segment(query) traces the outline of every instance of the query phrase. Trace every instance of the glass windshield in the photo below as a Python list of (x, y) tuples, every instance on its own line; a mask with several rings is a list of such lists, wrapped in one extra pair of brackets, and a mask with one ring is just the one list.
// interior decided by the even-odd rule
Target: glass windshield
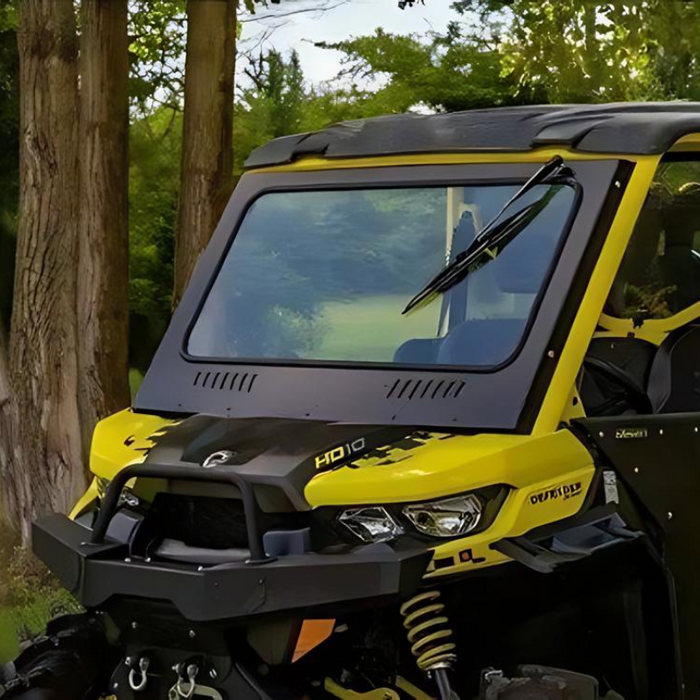
[(495, 366), (507, 360), (517, 348), (553, 260), (575, 201), (575, 191), (567, 185), (539, 185), (514, 205), (513, 212), (547, 195), (548, 204), (502, 253), (426, 307), (406, 316), (401, 313), (410, 298), (473, 240), (475, 235), (519, 188), (502, 185), (271, 193), (259, 197), (248, 211), (190, 335), (187, 348), (191, 356), (225, 359), (393, 363), (415, 365)]

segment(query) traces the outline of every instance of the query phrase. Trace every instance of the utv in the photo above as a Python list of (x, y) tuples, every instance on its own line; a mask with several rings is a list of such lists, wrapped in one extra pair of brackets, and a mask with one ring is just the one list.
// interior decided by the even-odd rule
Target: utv
[(511, 108), (429, 116), (406, 115), (340, 124), (319, 132), (278, 139), (254, 152), (131, 408), (102, 422), (95, 431), (91, 465), (94, 481), (69, 518), (55, 514), (35, 524), (34, 550), (85, 608), (85, 614), (58, 618), (4, 673), (5, 699), (430, 700), (597, 700), (700, 699), (700, 103)]

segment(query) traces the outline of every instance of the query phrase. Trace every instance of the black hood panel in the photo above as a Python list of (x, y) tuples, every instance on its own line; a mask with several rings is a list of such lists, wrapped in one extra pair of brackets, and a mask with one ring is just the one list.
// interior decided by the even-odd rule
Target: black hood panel
[(406, 437), (414, 429), (396, 426), (388, 428), (374, 426), (267, 418), (245, 419), (229, 419), (206, 415), (196, 415), (168, 428), (163, 435), (154, 439), (155, 444), (149, 453), (146, 461), (158, 464), (203, 464), (210, 455), (224, 450), (231, 453), (224, 465), (247, 478), (255, 485), (263, 511), (309, 510), (309, 506), (304, 497), (305, 485), (320, 471), (336, 468), (372, 451)]

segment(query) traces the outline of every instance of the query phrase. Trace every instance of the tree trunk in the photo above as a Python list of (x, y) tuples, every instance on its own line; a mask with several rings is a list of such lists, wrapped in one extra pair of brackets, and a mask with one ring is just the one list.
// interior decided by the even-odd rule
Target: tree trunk
[(208, 242), (230, 196), (233, 184), (232, 128), (236, 30), (236, 0), (187, 0), (188, 30), (185, 81), (185, 97), (180, 195), (176, 236), (175, 264), (174, 307), (178, 304), (199, 256)]
[(128, 360), (128, 286), (129, 264), (128, 229), (128, 71), (127, 0), (82, 0), (82, 14), (80, 106), (80, 169), (81, 183), (78, 292), (78, 317), (79, 401), (84, 443), (84, 454), (88, 454), (92, 430), (99, 420), (129, 405)]
[(19, 51), (20, 57), (20, 212), (9, 359), (10, 409), (0, 450), (5, 514), (20, 527), (24, 544), (30, 541), (30, 523), (39, 515), (53, 510), (66, 511), (84, 487), (85, 479), (81, 457), (81, 438), (77, 400), (76, 315), (78, 164), (76, 156), (77, 136), (77, 48), (73, 0), (21, 0), (20, 7)]
[(9, 385), (9, 373), (7, 350), (7, 344), (5, 336), (4, 320), (0, 315), (0, 451), (2, 448), (2, 411), (9, 401), (10, 394)]

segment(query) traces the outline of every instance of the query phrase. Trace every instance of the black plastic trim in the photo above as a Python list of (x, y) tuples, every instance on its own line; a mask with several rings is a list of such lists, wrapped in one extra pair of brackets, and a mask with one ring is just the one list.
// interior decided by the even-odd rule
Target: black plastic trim
[(248, 169), (288, 164), (306, 156), (319, 156), (327, 159), (394, 156), (415, 154), (521, 152), (547, 146), (558, 146), (582, 152), (621, 154), (662, 154), (682, 136), (700, 131), (700, 102), (674, 102), (573, 105), (535, 105), (473, 110), (432, 115), (404, 114), (343, 122), (316, 132), (297, 134), (275, 139), (253, 151), (245, 163)]

